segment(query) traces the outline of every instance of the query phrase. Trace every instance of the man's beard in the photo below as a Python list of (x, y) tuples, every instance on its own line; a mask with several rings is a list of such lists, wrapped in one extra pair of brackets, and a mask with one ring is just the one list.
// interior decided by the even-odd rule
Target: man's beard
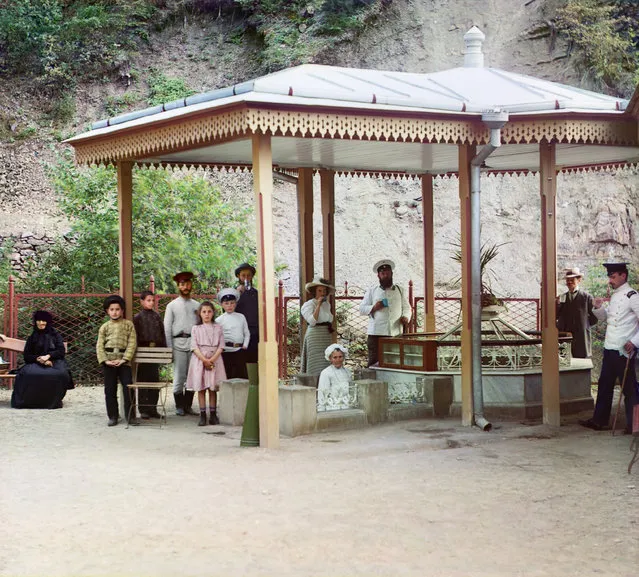
[(391, 277), (390, 279), (380, 280), (380, 284), (381, 288), (386, 289), (390, 288), (392, 286), (393, 282)]
[(180, 289), (179, 292), (182, 297), (187, 298), (189, 297), (192, 291), (190, 288), (190, 290)]

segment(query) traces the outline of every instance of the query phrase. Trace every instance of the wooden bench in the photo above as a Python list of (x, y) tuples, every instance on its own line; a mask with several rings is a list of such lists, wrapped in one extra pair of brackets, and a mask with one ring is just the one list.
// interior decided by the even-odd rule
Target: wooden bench
[(133, 383), (127, 387), (134, 392), (127, 421), (127, 429), (128, 427), (128, 421), (133, 417), (137, 415), (137, 410), (141, 407), (151, 407), (145, 404), (140, 405), (139, 400), (139, 389), (155, 389), (160, 391), (159, 398), (159, 402), (161, 409), (160, 427), (166, 423), (167, 414), (166, 410), (167, 390), (172, 381), (148, 382), (138, 381), (137, 376), (139, 364), (169, 364), (173, 362), (173, 358), (172, 348), (168, 347), (138, 347), (133, 362)]
[[(26, 341), (18, 339), (11, 338), (4, 335), (0, 335), (0, 350), (4, 350), (19, 353), (23, 353)], [(13, 386), (13, 382), (16, 376), (15, 374), (3, 373), (0, 376), (0, 381), (8, 383), (8, 388), (11, 390)]]

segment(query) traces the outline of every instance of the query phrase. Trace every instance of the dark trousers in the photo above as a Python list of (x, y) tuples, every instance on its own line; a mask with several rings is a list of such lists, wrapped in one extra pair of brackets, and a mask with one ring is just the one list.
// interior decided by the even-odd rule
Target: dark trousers
[(258, 337), (251, 334), (250, 341), (246, 351), (244, 351), (245, 363), (258, 363)]
[(118, 382), (118, 378), (122, 386), (122, 393), (124, 409), (124, 418), (128, 420), (129, 411), (131, 404), (131, 398), (130, 391), (126, 385), (132, 383), (132, 374), (130, 365), (122, 365), (118, 367), (103, 365), (103, 370), (105, 389), (105, 397), (107, 413), (109, 419), (117, 419), (119, 415), (119, 409), (117, 396)]
[(379, 358), (378, 354), (378, 350), (380, 335), (367, 335), (368, 359), (368, 367), (378, 363)]
[(248, 377), (246, 366), (246, 351), (241, 349), (235, 352), (222, 352), (222, 358), (227, 378), (229, 379), (238, 378), (247, 379)]
[[(592, 419), (597, 425), (608, 426), (612, 405), (615, 384), (618, 379), (621, 384), (628, 359), (615, 350), (604, 349), (602, 368), (598, 383), (598, 390), (594, 413)], [(632, 414), (635, 398), (636, 377), (634, 357), (629, 363), (625, 382), (622, 386), (624, 398), (626, 421), (626, 426), (630, 427), (632, 422)]]
[[(153, 412), (153, 408), (157, 406), (159, 398), (160, 389), (148, 389), (140, 388), (138, 394), (138, 400), (141, 413)], [(137, 371), (137, 381), (146, 382), (159, 382), (159, 366), (156, 364), (139, 364)]]

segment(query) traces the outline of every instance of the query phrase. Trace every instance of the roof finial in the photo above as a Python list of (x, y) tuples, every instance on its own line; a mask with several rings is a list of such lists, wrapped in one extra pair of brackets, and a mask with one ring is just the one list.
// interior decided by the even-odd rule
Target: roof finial
[(482, 49), (482, 46), (485, 39), (485, 36), (477, 26), (473, 26), (464, 36), (465, 48), (464, 63), (464, 67), (484, 67), (484, 57)]

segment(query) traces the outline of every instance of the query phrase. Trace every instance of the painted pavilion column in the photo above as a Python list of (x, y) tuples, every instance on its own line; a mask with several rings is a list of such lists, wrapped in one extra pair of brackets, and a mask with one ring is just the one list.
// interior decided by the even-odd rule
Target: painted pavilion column
[(558, 331), (556, 324), (556, 284), (557, 280), (556, 189), (557, 175), (556, 166), (555, 143), (542, 142), (539, 147), (540, 155), (540, 176), (542, 239), (541, 253), (542, 275), (541, 293), (542, 349), (542, 393), (543, 423), (553, 426), (560, 426), (559, 358)]
[(117, 183), (119, 226), (119, 268), (120, 294), (125, 300), (127, 309), (125, 314), (130, 320), (133, 316), (133, 276), (132, 251), (132, 162), (117, 162)]
[(460, 229), (461, 255), (461, 281), (462, 289), (461, 302), (462, 316), (461, 339), (461, 374), (462, 396), (462, 426), (472, 426), (473, 422), (472, 344), (472, 302), (471, 279), (471, 176), (471, 160), (476, 156), (476, 145), (462, 145), (458, 147), (459, 155), (458, 170), (461, 224)]
[(421, 176), (422, 190), (422, 206), (423, 228), (424, 254), (424, 315), (423, 324), (425, 332), (435, 332), (436, 328), (435, 305), (434, 278), (434, 228), (433, 205), (433, 174), (426, 174)]
[(267, 448), (279, 448), (278, 356), (276, 328), (274, 257), (272, 202), (273, 193), (271, 136), (259, 133), (252, 136), (253, 179), (255, 203), (257, 242), (257, 264), (259, 293), (259, 337), (258, 352), (259, 374), (259, 416), (260, 446)]
[[(322, 220), (323, 258), (323, 277), (330, 280), (334, 285), (336, 284), (335, 267), (335, 238), (334, 221), (335, 203), (334, 199), (335, 177), (335, 171), (321, 169), (320, 174), (321, 200)], [(335, 300), (331, 298), (331, 312), (335, 318)], [(335, 330), (332, 335), (334, 341), (338, 338)]]
[[(298, 203), (299, 254), (299, 282), (300, 308), (307, 299), (307, 294), (304, 289), (305, 285), (313, 279), (314, 273), (313, 215), (314, 210), (313, 187), (313, 171), (309, 168), (299, 168), (298, 173), (297, 193)], [(302, 320), (300, 334), (301, 341), (299, 346), (302, 346), (307, 324)]]

